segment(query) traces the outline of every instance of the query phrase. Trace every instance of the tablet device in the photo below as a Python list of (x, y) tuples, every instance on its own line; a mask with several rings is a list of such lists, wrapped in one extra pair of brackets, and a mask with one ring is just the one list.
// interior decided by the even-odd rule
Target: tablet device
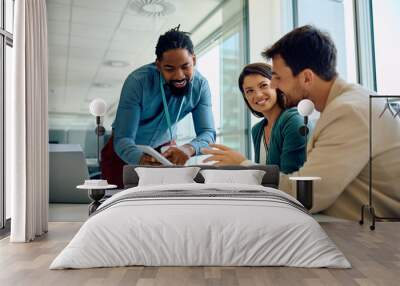
[(161, 154), (151, 147), (147, 145), (136, 145), (142, 152), (153, 157), (163, 165), (174, 165), (174, 164), (164, 157)]

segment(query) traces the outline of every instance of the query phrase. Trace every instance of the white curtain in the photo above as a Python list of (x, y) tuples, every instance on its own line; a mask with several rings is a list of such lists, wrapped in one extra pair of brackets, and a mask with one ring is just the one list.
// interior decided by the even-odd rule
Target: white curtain
[(10, 101), (11, 110), (9, 113), (7, 134), (9, 143), (6, 147), (7, 153), (7, 165), (10, 169), (8, 178), (11, 191), (11, 231), (10, 242), (28, 242), (48, 231), (48, 98), (48, 61), (46, 0), (16, 0), (15, 4), (14, 33), (14, 58), (13, 87), (14, 93)]

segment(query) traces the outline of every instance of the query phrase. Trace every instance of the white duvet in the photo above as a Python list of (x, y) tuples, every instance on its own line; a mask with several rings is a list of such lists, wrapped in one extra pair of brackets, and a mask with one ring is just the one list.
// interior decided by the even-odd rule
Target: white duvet
[(349, 268), (350, 264), (320, 226), (311, 216), (292, 206), (278, 201), (253, 198), (237, 198), (233, 197), (219, 198), (208, 197), (160, 198), (129, 200), (115, 203), (120, 198), (137, 192), (179, 190), (204, 191), (211, 188), (233, 191), (260, 190), (285, 197), (296, 203), (297, 201), (279, 190), (260, 186), (231, 184), (183, 184), (175, 185), (136, 187), (121, 192), (109, 199), (100, 206), (99, 210), (104, 209), (88, 219), (72, 240), (51, 264), (49, 269), (105, 267), (136, 265), (155, 266), (281, 266)]

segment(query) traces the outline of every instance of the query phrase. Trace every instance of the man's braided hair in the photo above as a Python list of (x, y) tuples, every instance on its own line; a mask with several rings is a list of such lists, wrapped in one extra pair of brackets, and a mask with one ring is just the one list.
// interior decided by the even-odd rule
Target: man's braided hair
[(193, 55), (194, 53), (193, 43), (189, 37), (190, 33), (181, 31), (179, 30), (180, 26), (179, 24), (177, 27), (173, 28), (162, 35), (159, 38), (156, 46), (155, 53), (157, 57), (157, 60), (161, 60), (164, 52), (174, 49), (186, 49), (189, 53)]

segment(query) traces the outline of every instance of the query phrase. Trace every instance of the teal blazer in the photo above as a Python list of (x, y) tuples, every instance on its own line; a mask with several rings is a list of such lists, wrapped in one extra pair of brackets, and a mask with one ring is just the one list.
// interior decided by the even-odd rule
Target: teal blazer
[(264, 134), (264, 127), (267, 123), (267, 119), (263, 119), (252, 127), (252, 137), (254, 146), (255, 158), (255, 162), (257, 163), (278, 165), (281, 172), (288, 174), (296, 171), (304, 164), (306, 147), (307, 141), (305, 137), (300, 135), (299, 129), (304, 123), (304, 119), (298, 112), (296, 107), (294, 107), (283, 111), (276, 121), (272, 129), (270, 138), (269, 149), (267, 156), (267, 162), (260, 162), (260, 146), (261, 139)]

